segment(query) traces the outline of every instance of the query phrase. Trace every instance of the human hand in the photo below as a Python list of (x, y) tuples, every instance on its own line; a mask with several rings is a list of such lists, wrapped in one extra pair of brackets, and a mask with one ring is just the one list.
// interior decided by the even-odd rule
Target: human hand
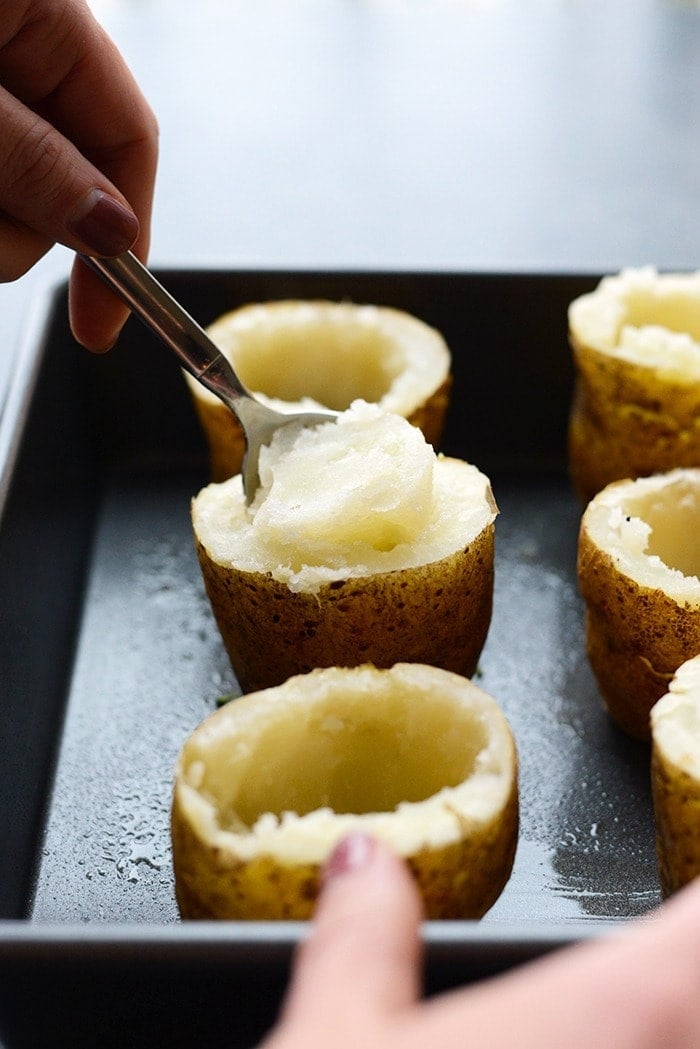
[[(11, 281), (23, 275), (57, 242), (87, 254), (115, 256), (131, 247), (144, 260), (148, 252), (150, 216), (157, 159), (157, 125), (154, 117), (114, 44), (95, 20), (84, 0), (2, 0), (0, 7), (0, 171), (0, 280)], [(85, 264), (76, 259), (70, 281), (70, 319), (75, 338), (91, 350), (103, 351), (113, 343), (129, 312)]]
[(663, 905), (655, 915), (607, 936), (559, 951), (498, 977), (419, 1002), (419, 904), (408, 870), (383, 846), (359, 835), (342, 842), (329, 862), (328, 874), (309, 938), (300, 947), (282, 1016), (261, 1049), (398, 1049), (477, 1047), (484, 1049), (640, 1049), (697, 1049), (700, 1043), (700, 880)]

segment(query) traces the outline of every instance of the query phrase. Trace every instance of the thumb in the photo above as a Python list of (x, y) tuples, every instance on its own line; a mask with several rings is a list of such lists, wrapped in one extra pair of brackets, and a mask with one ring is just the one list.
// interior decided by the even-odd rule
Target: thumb
[(326, 867), (323, 889), (309, 936), (300, 949), (284, 1013), (286, 1023), (312, 1024), (322, 1030), (327, 1019), (336, 1025), (340, 1016), (346, 1015), (351, 1030), (363, 1016), (370, 1021), (380, 1015), (395, 1013), (415, 1002), (419, 992), (420, 922), (422, 911), (417, 891), (407, 867), (383, 844), (362, 834), (352, 834), (336, 847)]
[[(107, 178), (85, 158), (75, 146), (50, 124), (0, 87), (0, 155), (4, 157), (0, 172), (0, 210), (2, 214), (0, 237), (7, 247), (17, 246), (14, 256), (8, 251), (3, 279), (12, 279), (34, 262), (36, 246), (43, 237), (47, 247), (55, 241), (75, 250), (98, 255), (116, 255), (128, 249), (140, 233), (138, 219), (123, 197)], [(28, 229), (35, 235), (34, 244), (21, 232)]]

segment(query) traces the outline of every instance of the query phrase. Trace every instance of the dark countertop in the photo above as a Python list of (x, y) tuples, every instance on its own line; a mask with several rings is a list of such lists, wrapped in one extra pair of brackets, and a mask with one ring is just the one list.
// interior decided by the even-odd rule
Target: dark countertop
[[(280, 0), (258, 0), (254, 3), (214, 0), (93, 0), (93, 9), (124, 52), (161, 122), (161, 157), (151, 261), (159, 265), (242, 267), (601, 272), (650, 262), (662, 268), (697, 268), (700, 239), (700, 76), (700, 8), (680, 0), (590, 0), (584, 3), (504, 0), (302, 0), (291, 7)], [(0, 401), (30, 297), (40, 288), (67, 273), (70, 258), (57, 249), (18, 284), (0, 288), (3, 351), (0, 355)]]

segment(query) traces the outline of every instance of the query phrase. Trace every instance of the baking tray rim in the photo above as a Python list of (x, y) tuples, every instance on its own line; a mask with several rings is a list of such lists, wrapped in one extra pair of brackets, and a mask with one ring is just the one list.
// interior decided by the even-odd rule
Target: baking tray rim
[[(187, 921), (164, 924), (151, 923), (123, 924), (34, 923), (23, 919), (0, 921), (0, 960), (23, 960), (40, 956), (48, 960), (60, 956), (63, 961), (99, 958), (117, 960), (136, 951), (139, 962), (162, 956), (165, 950), (172, 960), (190, 961), (204, 955), (209, 960), (231, 957), (243, 952), (253, 962), (257, 956), (287, 958), (307, 935), (311, 923), (304, 921)], [(421, 937), (429, 958), (445, 955), (484, 954), (496, 958), (500, 955), (526, 958), (579, 942), (610, 934), (621, 927), (620, 921), (573, 922), (558, 926), (509, 923), (486, 925), (478, 921), (424, 921), (421, 926)]]

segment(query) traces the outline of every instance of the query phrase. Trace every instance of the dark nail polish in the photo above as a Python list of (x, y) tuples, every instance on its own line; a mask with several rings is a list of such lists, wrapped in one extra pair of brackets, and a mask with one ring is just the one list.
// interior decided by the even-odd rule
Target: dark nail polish
[(126, 251), (133, 245), (139, 234), (139, 222), (133, 212), (118, 201), (102, 191), (94, 189), (87, 195), (69, 218), (66, 224), (72, 235), (80, 239), (91, 253), (97, 256), (114, 257)]

